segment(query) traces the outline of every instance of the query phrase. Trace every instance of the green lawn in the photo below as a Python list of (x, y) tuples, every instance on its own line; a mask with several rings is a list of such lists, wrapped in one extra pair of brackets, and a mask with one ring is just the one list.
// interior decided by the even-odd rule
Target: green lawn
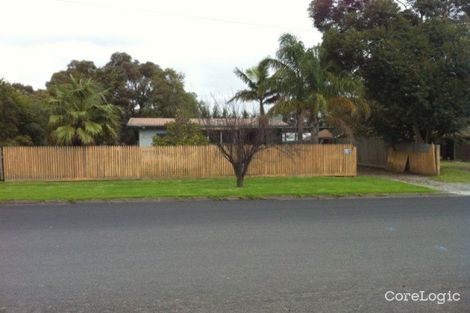
[(441, 161), (441, 172), (440, 176), (435, 177), (435, 179), (440, 181), (447, 182), (470, 183), (470, 162), (459, 162)]
[(186, 180), (129, 180), (99, 181), (65, 182), (36, 182), (32, 183), (26, 182), (16, 183), (8, 182), (0, 184), (0, 201), (19, 201), (74, 200), (133, 199), (180, 198), (258, 198), (282, 196), (304, 197), (313, 196), (339, 196), (372, 195), (415, 193), (427, 193), (432, 192), (430, 189), (375, 177), (361, 176), (348, 178), (332, 177), (318, 177), (314, 178), (298, 177), (246, 178), (244, 187), (240, 189), (235, 187), (235, 182), (233, 178)]

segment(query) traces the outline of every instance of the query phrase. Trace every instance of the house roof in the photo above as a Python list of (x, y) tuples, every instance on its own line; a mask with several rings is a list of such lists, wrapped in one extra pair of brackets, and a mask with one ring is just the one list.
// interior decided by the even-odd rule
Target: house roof
[[(333, 139), (334, 137), (330, 130), (326, 129), (325, 129), (318, 131), (318, 139)], [(311, 135), (309, 134), (305, 136), (304, 135), (304, 140), (307, 141), (311, 140)]]
[[(127, 124), (130, 127), (150, 128), (163, 127), (167, 124), (176, 120), (173, 118), (130, 118)], [(230, 119), (220, 118), (191, 118), (190, 121), (203, 127), (205, 126), (214, 127), (222, 127), (227, 124)], [(289, 126), (288, 124), (278, 119), (270, 119), (268, 124), (272, 127), (280, 128)], [(255, 125), (259, 119), (255, 118), (243, 118), (238, 120), (241, 122), (239, 123), (245, 126)]]
[(322, 129), (324, 130), (319, 131), (318, 136), (318, 138), (323, 139), (332, 139), (333, 137), (333, 135), (330, 130), (326, 129)]

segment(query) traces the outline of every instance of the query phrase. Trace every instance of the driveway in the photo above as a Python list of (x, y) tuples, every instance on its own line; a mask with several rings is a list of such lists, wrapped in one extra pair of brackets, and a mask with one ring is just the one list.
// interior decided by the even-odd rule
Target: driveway
[[(416, 198), (264, 201), (211, 201), (10, 205), (0, 205), (0, 312), (300, 312), (470, 312), (470, 198), (462, 197)], [(427, 293), (454, 292), (461, 294), (461, 301), (439, 305), (435, 302), (386, 302), (385, 292), (418, 292), (422, 290)]]
[(406, 173), (397, 173), (386, 171), (382, 169), (365, 167), (360, 167), (359, 171), (360, 175), (377, 176), (385, 178), (412, 184), (431, 188), (442, 193), (452, 194), (462, 196), (470, 196), (470, 184), (460, 183), (452, 183), (439, 181), (435, 180), (431, 177)]

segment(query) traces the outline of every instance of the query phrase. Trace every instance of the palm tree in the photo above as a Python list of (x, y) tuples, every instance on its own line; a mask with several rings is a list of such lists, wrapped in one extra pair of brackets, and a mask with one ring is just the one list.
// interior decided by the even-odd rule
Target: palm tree
[(242, 90), (236, 93), (229, 101), (228, 103), (239, 100), (245, 102), (257, 101), (259, 108), (260, 116), (265, 116), (265, 111), (264, 107), (265, 105), (274, 103), (278, 97), (277, 92), (273, 89), (274, 84), (269, 75), (269, 63), (267, 60), (263, 60), (256, 66), (249, 69), (244, 72), (237, 67), (234, 72), (237, 77), (239, 77), (248, 87), (248, 89)]
[(342, 136), (352, 141), (353, 139), (353, 127), (357, 125), (369, 117), (370, 111), (370, 107), (364, 96), (365, 91), (362, 82), (355, 77), (349, 75), (337, 76), (325, 71), (325, 81), (323, 91), (326, 98), (326, 105), (321, 114), (323, 119), (327, 125), (335, 127), (336, 130), (342, 131)]
[(362, 85), (356, 78), (336, 76), (328, 72), (324, 67), (320, 57), (320, 51), (318, 47), (305, 49), (304, 43), (291, 34), (286, 34), (280, 37), (280, 46), (276, 54), (277, 58), (266, 61), (276, 71), (272, 78), (276, 83), (281, 95), (280, 99), (271, 110), (269, 114), (294, 114), (297, 123), (298, 141), (302, 143), (305, 121), (309, 123), (311, 130), (311, 141), (317, 143), (320, 124), (321, 119), (333, 123), (338, 127), (346, 128), (347, 124), (344, 112), (354, 113), (359, 107), (357, 99), (362, 98)]
[(69, 84), (58, 86), (55, 92), (57, 94), (51, 100), (51, 104), (53, 113), (50, 117), (49, 121), (49, 125), (53, 130), (52, 134), (57, 144), (64, 145), (88, 145), (95, 144), (99, 142), (113, 142), (117, 137), (118, 133), (120, 112), (119, 108), (106, 102), (103, 91), (91, 80), (77, 80), (71, 76)]

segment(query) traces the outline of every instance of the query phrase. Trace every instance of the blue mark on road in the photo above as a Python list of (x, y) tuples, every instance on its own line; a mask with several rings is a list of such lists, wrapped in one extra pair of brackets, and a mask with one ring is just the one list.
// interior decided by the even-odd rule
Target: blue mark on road
[(435, 245), (434, 248), (439, 251), (443, 252), (447, 252), (448, 250), (448, 248), (442, 245)]

